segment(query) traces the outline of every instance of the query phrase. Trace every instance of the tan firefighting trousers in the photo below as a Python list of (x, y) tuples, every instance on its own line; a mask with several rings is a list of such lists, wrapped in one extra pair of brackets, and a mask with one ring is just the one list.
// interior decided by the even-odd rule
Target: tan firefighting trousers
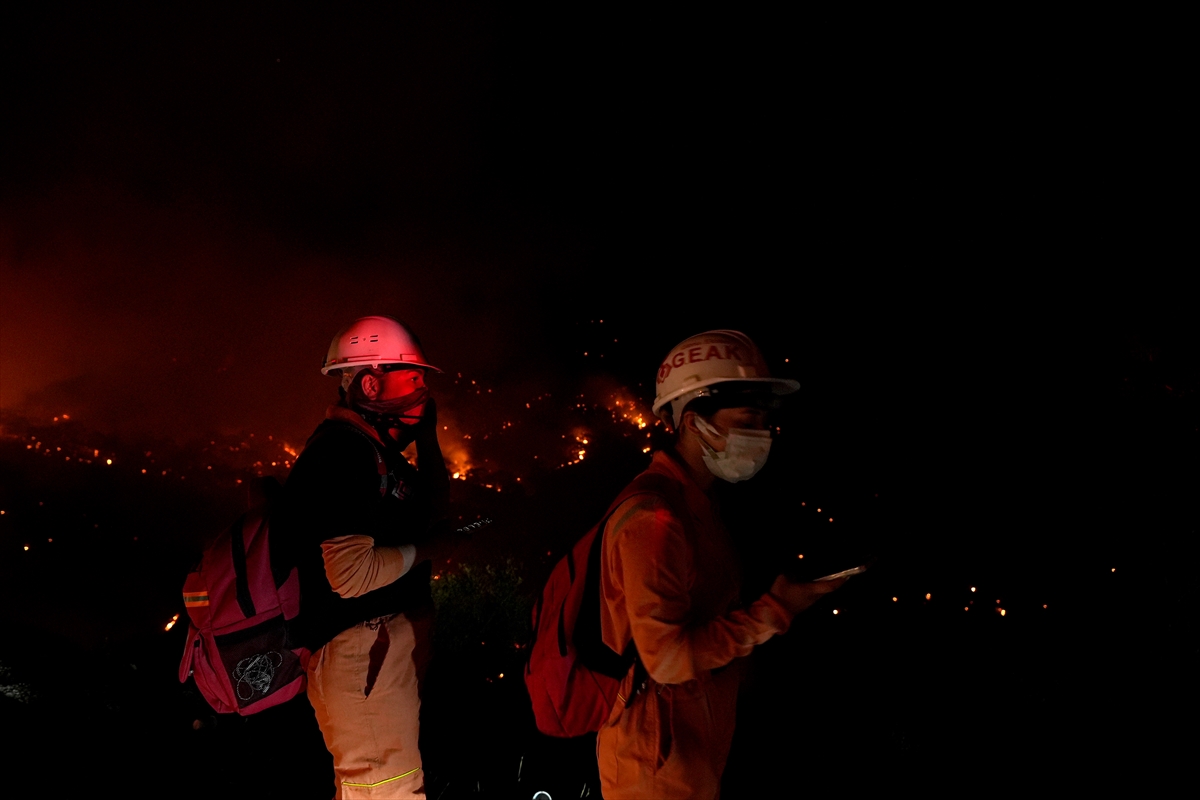
[(427, 616), (398, 614), (361, 623), (339, 634), (312, 655), (308, 669), (308, 693), (327, 747), (333, 756), (337, 800), (424, 797), (424, 779), (418, 746), (420, 701), (419, 684), (428, 661), (430, 624)]
[(618, 699), (609, 721), (600, 732), (597, 750), (603, 797), (607, 800), (654, 800), (716, 798), (720, 796), (721, 779), (732, 742), (741, 669), (734, 665), (712, 676), (682, 684), (659, 684), (650, 679), (645, 687), (626, 704), (632, 686), (632, 672), (621, 685)]

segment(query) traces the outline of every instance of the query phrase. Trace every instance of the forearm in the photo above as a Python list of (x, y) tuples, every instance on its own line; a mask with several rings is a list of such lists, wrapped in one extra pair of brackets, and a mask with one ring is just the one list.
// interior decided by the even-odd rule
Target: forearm
[(754, 647), (787, 630), (793, 617), (775, 598), (765, 595), (746, 608), (733, 611), (691, 631), (690, 646), (694, 654), (696, 670), (710, 670), (725, 666), (735, 658), (748, 655)]
[(326, 576), (333, 590), (344, 598), (357, 597), (393, 582), (408, 572), (415, 560), (415, 548), (411, 545), (395, 547), (376, 546), (373, 538), (365, 535), (347, 535), (331, 538), (321, 544)]
[(738, 609), (700, 624), (691, 625), (651, 618), (631, 619), (634, 640), (647, 671), (656, 682), (667, 684), (680, 683), (697, 678), (704, 672), (725, 666), (738, 657), (749, 655), (754, 647), (787, 630), (793, 617), (775, 598), (765, 595), (745, 609)]

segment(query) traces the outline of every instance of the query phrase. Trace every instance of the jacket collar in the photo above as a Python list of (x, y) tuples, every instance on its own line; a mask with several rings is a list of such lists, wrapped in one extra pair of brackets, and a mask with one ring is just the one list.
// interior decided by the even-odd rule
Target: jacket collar
[[(705, 491), (695, 482), (690, 473), (677, 455), (667, 450), (660, 450), (655, 452), (648, 470), (667, 475), (682, 484), (687, 497), (703, 498), (703, 503), (715, 508), (715, 500), (711, 493)], [(691, 499), (689, 503), (695, 503)]]

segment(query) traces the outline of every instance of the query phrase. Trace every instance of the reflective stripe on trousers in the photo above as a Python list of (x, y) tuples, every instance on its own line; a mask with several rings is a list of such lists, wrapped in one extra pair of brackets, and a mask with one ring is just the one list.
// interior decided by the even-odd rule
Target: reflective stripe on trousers
[(419, 749), (419, 682), (429, 657), (429, 619), (398, 614), (361, 623), (343, 632), (314, 653), (309, 663), (308, 693), (327, 747), (333, 756), (337, 800), (425, 797)]

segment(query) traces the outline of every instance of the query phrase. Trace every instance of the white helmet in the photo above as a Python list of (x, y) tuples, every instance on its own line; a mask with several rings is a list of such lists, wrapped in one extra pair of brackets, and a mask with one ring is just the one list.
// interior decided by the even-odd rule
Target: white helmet
[(684, 409), (694, 398), (719, 395), (718, 383), (737, 382), (744, 392), (746, 384), (762, 384), (762, 389), (776, 395), (789, 394), (799, 389), (798, 381), (771, 377), (764, 358), (755, 344), (743, 333), (730, 330), (713, 330), (688, 338), (672, 349), (658, 370), (656, 396), (651, 410), (665, 422), (677, 429)]
[(383, 365), (397, 364), (442, 371), (427, 362), (417, 337), (405, 326), (393, 318), (385, 316), (367, 316), (359, 319), (337, 333), (332, 340), (321, 372), (326, 375), (335, 370), (344, 370), (346, 376), (350, 376), (367, 367), (377, 368)]

